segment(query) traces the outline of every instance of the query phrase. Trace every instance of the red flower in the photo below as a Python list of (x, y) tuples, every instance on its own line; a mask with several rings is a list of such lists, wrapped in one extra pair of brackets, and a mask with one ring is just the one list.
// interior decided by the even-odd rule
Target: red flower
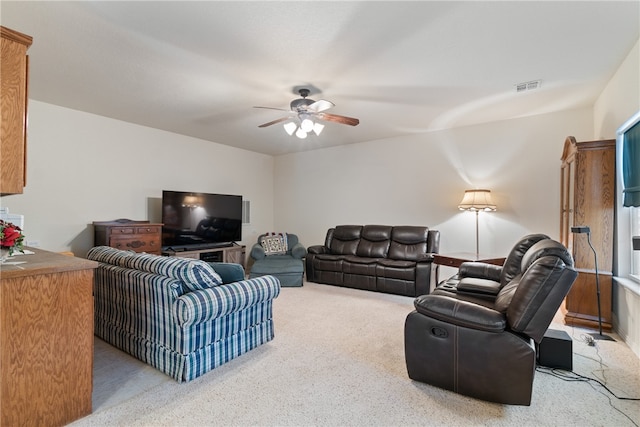
[(21, 228), (11, 223), (0, 220), (0, 247), (4, 248), (8, 248), (11, 254), (16, 250), (23, 252), (22, 245), (25, 236), (21, 232)]
[(21, 234), (16, 228), (12, 227), (6, 227), (4, 230), (4, 238), (0, 241), (0, 245), (3, 246), (10, 247), (14, 245), (16, 240), (21, 236)]

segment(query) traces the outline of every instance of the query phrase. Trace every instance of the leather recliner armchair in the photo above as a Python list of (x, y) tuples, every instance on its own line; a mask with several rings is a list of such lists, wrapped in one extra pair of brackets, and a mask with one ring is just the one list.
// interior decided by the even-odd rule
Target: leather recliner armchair
[(577, 276), (571, 255), (563, 245), (551, 239), (543, 239), (531, 246), (522, 257), (521, 266), (522, 273), (502, 287), (493, 301), (485, 300), (481, 303), (465, 300), (465, 296), (454, 293), (422, 295), (414, 300), (415, 310), (408, 315), (405, 322), (405, 355), (408, 374), (411, 379), (480, 399), (505, 404), (530, 405), (536, 361), (536, 348)]
[(457, 274), (437, 285), (434, 294), (446, 295), (457, 294), (455, 297), (480, 303), (494, 301), (501, 289), (510, 282), (522, 276), (522, 260), (526, 252), (536, 243), (549, 237), (543, 233), (528, 234), (515, 243), (502, 266), (479, 262), (466, 262), (461, 265)]

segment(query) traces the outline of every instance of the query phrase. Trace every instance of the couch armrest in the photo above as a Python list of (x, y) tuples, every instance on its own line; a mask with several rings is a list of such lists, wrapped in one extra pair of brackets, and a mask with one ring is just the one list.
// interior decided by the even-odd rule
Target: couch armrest
[(459, 268), (459, 274), (460, 278), (470, 277), (482, 279), (486, 279), (499, 282), (502, 271), (502, 266), (495, 265), (481, 262), (463, 262)]
[(266, 255), (263, 247), (259, 243), (255, 243), (252, 247), (250, 253), (250, 257), (255, 260), (263, 259)]
[(443, 295), (424, 295), (419, 297), (414, 301), (414, 305), (419, 313), (432, 318), (455, 325), (468, 328), (490, 332), (501, 332), (505, 330), (506, 326), (506, 318), (503, 314), (489, 308), (476, 304)]
[(425, 254), (420, 254), (416, 262), (433, 262), (434, 260), (434, 253), (423, 253)]
[(500, 282), (488, 279), (472, 277), (465, 277), (460, 279), (457, 285), (457, 292), (466, 292), (474, 294), (488, 295), (493, 297), (497, 296), (501, 288)]
[(291, 254), (294, 258), (299, 259), (305, 258), (307, 254), (307, 250), (306, 249), (302, 244), (298, 243), (291, 248)]
[(322, 245), (316, 245), (308, 247), (307, 252), (310, 254), (325, 254), (329, 252), (327, 247), (326, 247)]
[(206, 289), (185, 293), (178, 298), (174, 306), (174, 315), (178, 325), (183, 326), (205, 322), (212, 319), (222, 317), (234, 312), (238, 312), (250, 306), (276, 298), (280, 292), (280, 282), (276, 277), (269, 275), (218, 286)]

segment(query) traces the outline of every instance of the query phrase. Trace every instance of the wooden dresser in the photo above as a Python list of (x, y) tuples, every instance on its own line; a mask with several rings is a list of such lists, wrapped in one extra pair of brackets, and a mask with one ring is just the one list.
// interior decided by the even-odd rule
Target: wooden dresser
[(573, 254), (575, 266), (579, 274), (566, 299), (565, 324), (598, 329), (598, 317), (597, 294), (594, 254), (589, 245), (586, 234), (571, 234), (571, 226), (590, 226), (590, 240), (597, 254), (603, 331), (611, 331), (612, 323), (612, 293), (615, 205), (616, 159), (615, 140), (606, 140), (578, 142), (572, 137), (568, 137), (565, 142), (562, 156), (561, 175), (561, 217), (560, 240)]
[(94, 237), (94, 246), (104, 245), (123, 250), (131, 250), (137, 252), (144, 252), (154, 254), (161, 255), (161, 243), (162, 223), (151, 223), (148, 221), (136, 221), (125, 219), (114, 220), (116, 221), (93, 222), (95, 234)]
[(0, 426), (54, 426), (65, 425), (92, 412), (93, 351), (93, 277), (97, 262), (32, 248), (27, 248), (35, 254), (14, 256), (9, 261), (25, 261), (20, 265), (0, 264)]

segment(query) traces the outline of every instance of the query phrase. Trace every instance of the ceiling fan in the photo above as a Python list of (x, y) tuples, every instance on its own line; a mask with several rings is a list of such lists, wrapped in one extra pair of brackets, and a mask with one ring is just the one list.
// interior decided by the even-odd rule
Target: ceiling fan
[(324, 127), (319, 121), (326, 121), (355, 126), (359, 124), (359, 119), (333, 114), (324, 112), (333, 107), (334, 103), (324, 100), (315, 101), (306, 97), (310, 95), (310, 90), (305, 88), (301, 88), (297, 90), (301, 97), (290, 102), (290, 111), (280, 108), (255, 106), (254, 108), (270, 109), (289, 112), (289, 115), (260, 125), (261, 128), (288, 121), (284, 125), (285, 129), (289, 135), (295, 134), (300, 138), (306, 138), (308, 133), (313, 132), (318, 136)]

